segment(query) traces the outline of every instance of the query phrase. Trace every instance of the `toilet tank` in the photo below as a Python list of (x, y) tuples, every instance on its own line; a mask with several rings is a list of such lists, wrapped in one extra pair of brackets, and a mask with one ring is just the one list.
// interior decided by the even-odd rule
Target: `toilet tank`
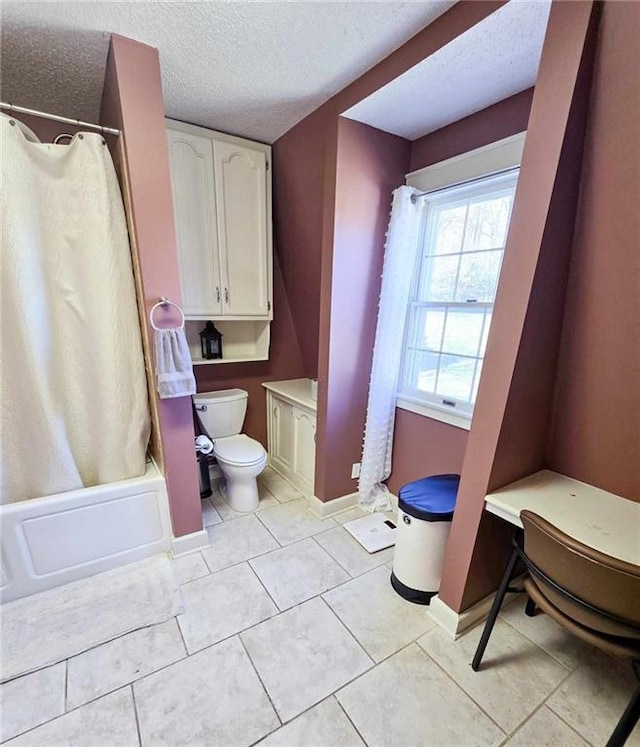
[(193, 400), (200, 423), (208, 436), (213, 439), (241, 434), (247, 407), (248, 394), (245, 390), (237, 389), (229, 389), (220, 391), (200, 393), (193, 395)]

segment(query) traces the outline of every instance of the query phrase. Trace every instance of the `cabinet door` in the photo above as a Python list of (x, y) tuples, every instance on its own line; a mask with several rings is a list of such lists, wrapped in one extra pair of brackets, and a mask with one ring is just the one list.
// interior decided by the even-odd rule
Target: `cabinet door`
[(276, 468), (281, 468), (287, 473), (292, 470), (293, 462), (292, 425), (292, 405), (274, 397), (271, 401), (272, 403), (272, 409), (270, 415), (272, 422), (271, 435), (272, 433), (272, 442), (270, 445), (270, 458), (275, 464)]
[(292, 415), (293, 433), (293, 470), (300, 482), (301, 487), (309, 495), (313, 495), (314, 489), (316, 415), (294, 407)]
[(213, 145), (211, 139), (167, 129), (174, 211), (179, 255), (179, 264), (183, 306), (186, 315), (201, 316), (219, 316), (222, 310), (222, 284), (220, 280), (216, 207), (214, 182)]
[(269, 252), (268, 239), (266, 155), (263, 151), (219, 141), (214, 141), (215, 178), (219, 240), (223, 281), (223, 314), (230, 316), (267, 316), (269, 312)]

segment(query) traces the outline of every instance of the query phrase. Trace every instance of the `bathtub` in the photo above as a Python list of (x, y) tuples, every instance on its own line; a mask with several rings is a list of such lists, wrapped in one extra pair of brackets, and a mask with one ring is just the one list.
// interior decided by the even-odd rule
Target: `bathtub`
[(167, 551), (171, 548), (172, 533), (165, 480), (153, 461), (149, 460), (143, 477), (0, 506), (0, 524), (2, 535), (0, 574), (0, 600), (6, 602), (114, 568), (159, 552)]

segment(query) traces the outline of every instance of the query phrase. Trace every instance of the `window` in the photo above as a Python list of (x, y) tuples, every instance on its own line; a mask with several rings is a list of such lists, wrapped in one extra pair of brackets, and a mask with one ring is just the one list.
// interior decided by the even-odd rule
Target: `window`
[(506, 174), (485, 177), (472, 183), (438, 191), (421, 198), (427, 201), (413, 289), (408, 310), (398, 398), (471, 418), (477, 393), (506, 239), (517, 178), (517, 170)]

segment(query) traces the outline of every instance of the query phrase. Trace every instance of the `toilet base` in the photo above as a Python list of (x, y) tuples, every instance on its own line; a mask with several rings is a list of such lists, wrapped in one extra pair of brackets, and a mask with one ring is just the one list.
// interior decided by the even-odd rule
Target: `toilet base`
[(259, 502), (259, 496), (257, 482), (255, 477), (245, 480), (240, 480), (236, 479), (230, 480), (225, 478), (221, 486), (221, 491), (225, 500), (230, 507), (236, 511), (246, 513), (253, 512), (258, 508)]

